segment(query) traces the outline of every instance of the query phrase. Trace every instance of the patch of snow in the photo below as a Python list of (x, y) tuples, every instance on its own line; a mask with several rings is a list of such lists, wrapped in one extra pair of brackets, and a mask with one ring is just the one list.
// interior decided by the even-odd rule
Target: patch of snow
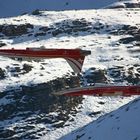
[(72, 140), (70, 139), (76, 140), (77, 137), (81, 135), (80, 140), (84, 140), (88, 138), (93, 139), (93, 138), (97, 140), (103, 140), (105, 139), (112, 140), (110, 139), (119, 140), (117, 139), (122, 140), (126, 139), (128, 140), (135, 139), (139, 139), (140, 137), (140, 133), (139, 128), (140, 127), (135, 124), (139, 124), (140, 120), (139, 119), (140, 111), (140, 107), (139, 109), (140, 102), (139, 98), (132, 102), (106, 115), (101, 117), (95, 121), (92, 122), (85, 126), (85, 127), (78, 129), (75, 131), (60, 139), (63, 140)]

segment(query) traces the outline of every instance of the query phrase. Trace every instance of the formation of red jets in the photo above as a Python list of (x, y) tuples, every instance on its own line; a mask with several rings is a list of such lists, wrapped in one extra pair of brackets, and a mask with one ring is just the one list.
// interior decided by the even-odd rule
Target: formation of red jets
[[(76, 73), (80, 73), (84, 62), (85, 56), (86, 56), (92, 53), (91, 52), (86, 50), (76, 49), (53, 49), (35, 48), (28, 48), (24, 49), (0, 49), (0, 55), (21, 60), (47, 59), (56, 58), (64, 58), (68, 63), (74, 71)], [(96, 86), (97, 85), (93, 86), (87, 87), (82, 87), (70, 89), (68, 90), (55, 93), (57, 95), (77, 96), (81, 95), (85, 95), (104, 96), (114, 96), (118, 95), (123, 96), (140, 95), (140, 85), (119, 86), (111, 85), (100, 85)]]

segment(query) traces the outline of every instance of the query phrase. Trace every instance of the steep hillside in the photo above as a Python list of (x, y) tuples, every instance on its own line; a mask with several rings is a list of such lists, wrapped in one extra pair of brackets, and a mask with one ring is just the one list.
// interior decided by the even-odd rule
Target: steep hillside
[(139, 140), (140, 138), (140, 131), (139, 127), (140, 121), (139, 117), (140, 115), (140, 98), (137, 98), (137, 99), (122, 107), (108, 114), (103, 116), (87, 125), (82, 128), (81, 128), (62, 138), (60, 139), (63, 140), (78, 140), (76, 139), (85, 140), (106, 140), (104, 139), (111, 140)]

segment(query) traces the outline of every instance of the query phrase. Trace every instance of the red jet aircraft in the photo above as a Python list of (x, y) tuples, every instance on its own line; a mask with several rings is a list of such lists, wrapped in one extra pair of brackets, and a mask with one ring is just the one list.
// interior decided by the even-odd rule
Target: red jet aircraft
[(31, 48), (21, 49), (17, 49), (11, 48), (13, 49), (0, 49), (0, 55), (3, 56), (4, 56), (17, 59), (20, 60), (32, 60), (43, 59), (60, 58), (64, 58), (68, 63), (74, 71), (76, 73), (80, 73), (82, 68), (85, 57), (86, 56), (90, 54), (91, 54), (91, 52), (86, 50), (76, 49), (53, 49), (37, 48)]

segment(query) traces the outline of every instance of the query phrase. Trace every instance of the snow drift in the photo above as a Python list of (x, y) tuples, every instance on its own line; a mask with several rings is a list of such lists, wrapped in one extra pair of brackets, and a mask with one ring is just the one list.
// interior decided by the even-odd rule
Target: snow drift
[(140, 132), (139, 125), (136, 124), (140, 124), (140, 98), (137, 98), (137, 99), (122, 107), (117, 110), (110, 113), (106, 115), (101, 117), (95, 121), (92, 122), (86, 126), (77, 130), (66, 136), (60, 139), (63, 140), (78, 140), (76, 139), (85, 140), (91, 140), (89, 139), (96, 140), (139, 140), (140, 138)]

